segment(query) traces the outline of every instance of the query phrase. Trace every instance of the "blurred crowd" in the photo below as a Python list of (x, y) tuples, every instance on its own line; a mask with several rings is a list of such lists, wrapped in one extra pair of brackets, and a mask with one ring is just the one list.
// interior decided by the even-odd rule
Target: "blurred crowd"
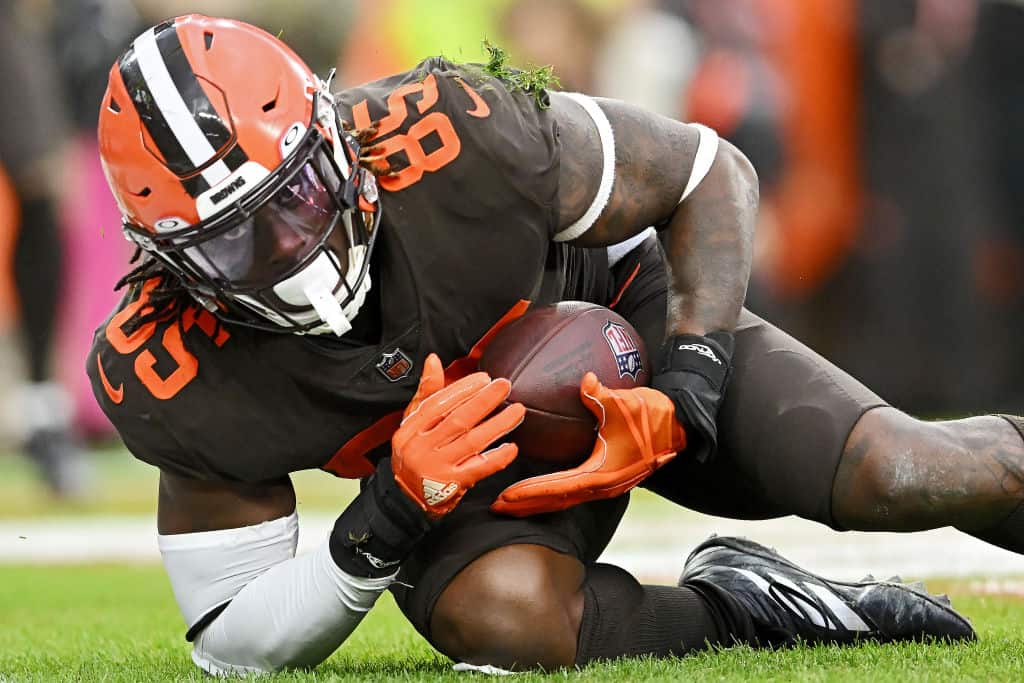
[(709, 124), (747, 153), (761, 178), (762, 205), (749, 307), (796, 335), (904, 410), (935, 417), (981, 411), (1024, 412), (1024, 365), (1017, 356), (1024, 323), (1024, 176), (1024, 81), (1018, 73), (1024, 57), (1024, 3), (1006, 0), (385, 0), (3, 0), (0, 8), (0, 282), (0, 338), (5, 339), (1, 432), (40, 467), (56, 494), (75, 496), (88, 486), (80, 445), (83, 438), (109, 435), (109, 427), (92, 399), (82, 367), (93, 331), (117, 301), (113, 288), (131, 254), (99, 168), (95, 137), (97, 110), (110, 65), (137, 33), (164, 18), (191, 11), (242, 18), (281, 36), (320, 73), (338, 68), (337, 86), (353, 85), (409, 68), (425, 56), (440, 54), (457, 61), (481, 61), (484, 37), (504, 47), (523, 65), (552, 64), (563, 88), (632, 101), (670, 117)]

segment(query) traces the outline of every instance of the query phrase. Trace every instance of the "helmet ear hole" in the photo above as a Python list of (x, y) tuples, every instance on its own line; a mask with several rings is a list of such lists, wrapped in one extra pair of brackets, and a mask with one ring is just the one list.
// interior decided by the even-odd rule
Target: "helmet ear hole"
[(209, 31), (205, 31), (203, 35), (204, 42), (205, 48), (208, 52), (212, 48), (214, 37), (213, 33)]
[(121, 107), (117, 100), (111, 97), (108, 103), (108, 108), (111, 112), (116, 113), (121, 113)]
[(275, 95), (275, 98), (262, 105), (262, 110), (265, 112), (269, 112), (275, 108), (277, 104), (277, 98)]

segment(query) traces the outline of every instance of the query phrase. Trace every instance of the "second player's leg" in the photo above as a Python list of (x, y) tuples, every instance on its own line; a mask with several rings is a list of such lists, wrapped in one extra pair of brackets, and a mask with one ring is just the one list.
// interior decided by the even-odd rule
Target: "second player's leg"
[(1024, 502), (1024, 440), (1008, 419), (997, 416), (984, 416), (951, 421), (923, 422), (889, 407), (868, 411), (854, 427), (842, 455), (833, 488), (833, 509), (836, 522), (844, 528), (863, 530), (909, 531), (952, 526), (1017, 552), (1024, 552), (1024, 515), (1014, 514)]
[(886, 403), (836, 366), (776, 327), (744, 310), (736, 330), (733, 372), (718, 419), (719, 448), (711, 462), (700, 463), (682, 453), (645, 482), (643, 486), (679, 504), (712, 515), (746, 519), (763, 519), (793, 514), (839, 528), (832, 514), (832, 487), (847, 438), (862, 415)]
[(1024, 553), (1024, 440), (1009, 418), (990, 416), (938, 422), (921, 421), (891, 407), (855, 379), (774, 326), (744, 311), (737, 332), (733, 374), (719, 418), (720, 450), (714, 462), (703, 465), (687, 460), (685, 453), (657, 473), (644, 485), (675, 502), (712, 514), (744, 518), (760, 518), (793, 514), (841, 529), (872, 531), (915, 531), (951, 526), (1011, 550)]
[(647, 481), (645, 486), (680, 504), (714, 515), (753, 519), (793, 514), (841, 529), (872, 531), (913, 531), (952, 526), (1007, 549), (1024, 553), (1024, 420), (990, 415), (935, 423), (917, 419), (891, 407), (848, 374), (779, 329), (744, 310), (737, 329), (734, 371), (719, 418), (720, 446), (716, 459), (706, 465), (693, 462), (683, 453)]
[[(763, 519), (794, 514), (832, 525), (831, 488), (845, 440), (862, 413), (885, 402), (808, 347), (744, 309), (736, 329), (733, 373), (719, 417), (719, 450), (713, 461), (702, 464), (682, 453), (641, 485), (678, 504), (712, 515), (748, 519)], [(667, 306), (666, 272), (657, 240), (652, 238), (632, 251), (612, 270), (620, 290), (612, 307), (635, 325), (652, 357), (664, 341)]]

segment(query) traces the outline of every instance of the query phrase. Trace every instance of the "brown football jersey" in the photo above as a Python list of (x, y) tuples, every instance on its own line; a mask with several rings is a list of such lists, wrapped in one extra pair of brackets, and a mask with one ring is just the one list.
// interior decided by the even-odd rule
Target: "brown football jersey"
[(194, 305), (172, 319), (133, 328), (130, 322), (144, 306), (153, 282), (134, 288), (97, 332), (87, 366), (96, 397), (134, 456), (175, 474), (204, 479), (255, 481), (272, 479), (300, 469), (323, 468), (345, 477), (369, 474), (372, 457), (385, 451), (401, 411), (414, 393), (425, 355), (435, 351), (456, 375), (473, 367), (472, 348), (497, 322), (522, 313), (527, 305), (574, 298), (607, 304), (610, 288), (605, 250), (579, 249), (550, 242), (557, 225), (559, 146), (556, 121), (528, 94), (513, 91), (479, 67), (453, 64), (435, 57), (412, 70), (340, 93), (340, 114), (357, 128), (378, 124), (376, 142), (384, 148), (392, 173), (381, 178), (383, 217), (372, 261), (370, 305), (380, 317), (379, 341), (371, 343), (268, 332), (217, 323), (211, 314)]

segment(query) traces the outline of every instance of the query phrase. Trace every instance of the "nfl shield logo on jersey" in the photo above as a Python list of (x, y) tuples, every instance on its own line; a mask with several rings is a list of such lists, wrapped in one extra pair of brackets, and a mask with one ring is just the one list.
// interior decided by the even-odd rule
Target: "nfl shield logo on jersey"
[(629, 376), (635, 381), (638, 375), (643, 369), (640, 353), (636, 343), (629, 332), (623, 326), (611, 321), (606, 321), (602, 331), (604, 337), (616, 359), (619, 377)]
[(397, 382), (409, 375), (413, 365), (411, 360), (400, 348), (396, 348), (394, 352), (383, 354), (381, 359), (376, 366), (383, 376), (391, 382)]

